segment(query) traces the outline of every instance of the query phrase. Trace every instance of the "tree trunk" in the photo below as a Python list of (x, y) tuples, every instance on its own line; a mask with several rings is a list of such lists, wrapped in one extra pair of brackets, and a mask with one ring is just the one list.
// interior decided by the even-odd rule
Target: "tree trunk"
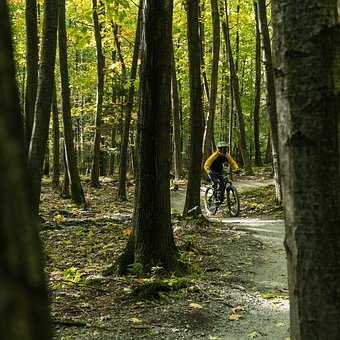
[(282, 1), (277, 0), (272, 3), (274, 42), (274, 53), (278, 109), (280, 156), (286, 224), (286, 245), (288, 265), (288, 275), (290, 298), (291, 338), (295, 340), (320, 339), (337, 340), (340, 334), (340, 264), (339, 260), (340, 242), (340, 157), (339, 153), (340, 131), (339, 105), (340, 63), (338, 14), (336, 1), (318, 2), (318, 6), (311, 6), (310, 1)]
[(170, 209), (169, 175), (170, 169), (170, 147), (171, 83), (171, 54), (172, 32), (172, 0), (146, 0), (145, 12), (145, 59), (142, 78), (142, 90), (140, 135), (138, 176), (139, 176), (136, 201), (135, 252), (135, 262), (143, 265), (144, 270), (150, 270), (152, 266), (161, 265), (168, 270), (175, 270), (176, 260), (176, 249), (171, 226)]
[(178, 180), (182, 177), (182, 165), (181, 144), (181, 132), (180, 111), (180, 107), (178, 89), (176, 70), (176, 66), (173, 47), (172, 45), (172, 73), (171, 84), (172, 104), (173, 126), (173, 134), (174, 156), (175, 179)]
[(254, 9), (256, 25), (256, 45), (255, 68), (255, 90), (254, 109), (253, 114), (254, 142), (255, 164), (257, 166), (262, 166), (261, 154), (260, 141), (259, 136), (260, 138), (260, 115), (261, 93), (261, 42), (258, 13), (257, 4), (258, 2), (254, 1)]
[(49, 144), (49, 136), (48, 138), (46, 148), (45, 156), (44, 160), (43, 173), (44, 176), (49, 176), (50, 170), (50, 160), (49, 153), (50, 155)]
[(276, 98), (274, 78), (274, 71), (272, 61), (271, 45), (268, 27), (266, 11), (266, 5), (265, 0), (258, 0), (258, 12), (259, 20), (261, 31), (264, 50), (265, 60), (266, 79), (267, 91), (267, 108), (268, 110), (270, 127), (272, 143), (272, 153), (274, 176), (276, 192), (276, 199), (280, 204), (281, 200), (280, 172), (279, 162), (278, 139), (278, 124), (276, 104)]
[(187, 190), (183, 215), (197, 215), (201, 214), (200, 195), (202, 164), (202, 147), (204, 123), (203, 118), (202, 87), (201, 80), (201, 51), (199, 31), (199, 0), (187, 0), (187, 24), (188, 46), (189, 70), (190, 96), (190, 141), (189, 156), (190, 160)]
[(66, 148), (64, 143), (63, 148), (63, 155), (64, 173), (64, 177), (62, 193), (62, 197), (67, 199), (71, 198), (70, 189), (70, 183), (68, 167), (66, 157)]
[(239, 129), (239, 144), (241, 148), (243, 163), (245, 170), (247, 174), (252, 174), (252, 170), (249, 158), (246, 140), (245, 126), (242, 108), (240, 94), (239, 86), (239, 82), (235, 66), (232, 52), (231, 47), (229, 31), (228, 12), (227, 1), (225, 0), (225, 21), (223, 21), (222, 25), (226, 46), (227, 51), (228, 49), (228, 54), (230, 69), (231, 79), (236, 108), (238, 117)]
[[(99, 178), (100, 172), (100, 160), (101, 138), (101, 128), (102, 122), (101, 122), (103, 98), (104, 90), (104, 56), (102, 50), (101, 24), (98, 19), (98, 11), (97, 0), (92, 0), (92, 9), (94, 28), (95, 39), (96, 45), (97, 67), (97, 84), (96, 107), (95, 134), (94, 138), (93, 159), (91, 175), (91, 186), (97, 188), (100, 186)], [(100, 8), (102, 5), (100, 1)]]
[(47, 340), (52, 338), (49, 316), (47, 291), (45, 277), (43, 269), (43, 258), (36, 220), (31, 210), (27, 176), (25, 169), (24, 133), (20, 110), (19, 97), (15, 77), (14, 61), (8, 12), (6, 1), (0, 1), (0, 89), (0, 167), (1, 171), (0, 182), (0, 238), (1, 242), (0, 261), (0, 330), (1, 338), (8, 340)]
[(122, 200), (126, 200), (126, 183), (127, 169), (128, 147), (130, 129), (131, 119), (131, 115), (133, 107), (135, 91), (135, 82), (137, 74), (138, 60), (139, 53), (140, 49), (141, 31), (142, 27), (141, 23), (143, 0), (140, 0), (137, 23), (135, 38), (130, 78), (130, 85), (129, 90), (128, 97), (125, 110), (125, 116), (124, 127), (121, 145), (120, 154), (119, 181), (118, 194), (118, 198)]
[(71, 113), (70, 92), (68, 71), (67, 50), (67, 41), (65, 19), (65, 0), (59, 0), (59, 24), (58, 28), (59, 48), (59, 57), (61, 81), (62, 112), (64, 131), (64, 139), (66, 155), (67, 166), (70, 182), (72, 199), (75, 204), (80, 205), (85, 203), (85, 198), (80, 179), (77, 161), (77, 156), (74, 144), (74, 140)]
[(112, 150), (110, 155), (109, 166), (109, 176), (113, 176), (114, 175), (115, 165), (115, 153), (113, 150), (115, 149), (116, 145), (116, 132), (117, 128), (115, 122), (111, 128), (111, 146)]
[(205, 31), (204, 27), (205, 7), (205, 0), (201, 0), (199, 4), (199, 32), (200, 38), (201, 58), (201, 72), (203, 80), (204, 90), (208, 103), (209, 101), (209, 88), (207, 76), (205, 66)]
[(28, 170), (31, 178), (32, 188), (31, 198), (34, 215), (38, 215), (40, 198), (42, 170), (43, 166), (45, 153), (48, 137), (49, 126), (51, 107), (54, 79), (54, 71), (56, 52), (57, 28), (58, 6), (58, 1), (54, 0), (45, 0), (44, 7), (44, 12), (43, 35), (41, 51), (41, 63), (39, 69), (37, 100), (35, 107), (35, 115), (28, 160)]
[(209, 155), (209, 151), (211, 148), (212, 139), (213, 135), (213, 125), (216, 108), (216, 104), (218, 84), (218, 70), (220, 47), (220, 21), (218, 5), (218, 0), (211, 0), (212, 17), (213, 35), (213, 53), (211, 73), (211, 84), (209, 100), (209, 109), (206, 121), (205, 129), (203, 139), (203, 160), (207, 159)]
[(53, 93), (52, 103), (53, 131), (53, 163), (52, 184), (52, 188), (58, 191), (60, 191), (60, 138), (59, 119), (58, 104), (57, 106), (56, 88), (54, 84)]
[(32, 133), (34, 117), (35, 103), (37, 95), (38, 75), (38, 56), (39, 52), (38, 45), (37, 11), (36, 0), (26, 0), (26, 9), (25, 13), (26, 19), (26, 68), (27, 74), (26, 78), (25, 101), (24, 119), (25, 119), (24, 133), (25, 139), (25, 146), (26, 158), (28, 155), (29, 147)]

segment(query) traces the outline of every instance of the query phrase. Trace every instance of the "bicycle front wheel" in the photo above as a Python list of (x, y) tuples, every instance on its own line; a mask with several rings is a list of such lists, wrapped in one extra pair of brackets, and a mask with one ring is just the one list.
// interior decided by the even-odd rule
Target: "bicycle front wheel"
[(240, 205), (238, 193), (236, 189), (233, 185), (231, 185), (227, 187), (226, 192), (226, 197), (228, 212), (230, 216), (235, 217), (239, 215), (240, 209)]
[(218, 207), (214, 196), (214, 192), (212, 187), (210, 187), (206, 189), (204, 200), (205, 208), (206, 212), (208, 215), (212, 214), (212, 215), (216, 214)]

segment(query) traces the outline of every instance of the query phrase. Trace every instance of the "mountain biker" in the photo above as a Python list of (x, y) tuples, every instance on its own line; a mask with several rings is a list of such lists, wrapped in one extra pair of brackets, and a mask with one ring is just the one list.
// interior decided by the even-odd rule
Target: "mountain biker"
[(213, 153), (210, 156), (204, 163), (204, 169), (208, 175), (209, 178), (213, 181), (214, 185), (214, 192), (219, 194), (219, 197), (215, 198), (223, 202), (224, 196), (225, 187), (226, 185), (224, 180), (223, 169), (223, 164), (229, 164), (235, 173), (239, 173), (240, 170), (236, 162), (227, 151), (227, 143), (221, 140), (217, 145), (217, 150)]

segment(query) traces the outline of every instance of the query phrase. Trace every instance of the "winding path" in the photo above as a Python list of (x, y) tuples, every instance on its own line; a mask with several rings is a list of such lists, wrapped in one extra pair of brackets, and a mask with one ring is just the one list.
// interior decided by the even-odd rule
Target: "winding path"
[[(253, 277), (251, 278), (253, 285), (251, 291), (246, 289), (233, 291), (233, 299), (243, 306), (248, 311), (245, 317), (237, 321), (228, 324), (228, 329), (223, 329), (218, 330), (218, 339), (228, 340), (257, 338), (255, 339), (284, 340), (289, 339), (289, 307), (287, 283), (287, 275), (285, 251), (283, 246), (284, 234), (284, 220), (257, 218), (224, 218), (214, 217), (210, 219), (219, 221), (229, 228), (232, 224), (233, 229), (241, 233), (245, 233), (250, 234), (261, 240), (263, 247), (260, 256), (261, 259), (254, 269)], [(185, 189), (180, 189), (171, 193), (171, 206), (174, 211), (181, 212), (183, 208), (185, 197)], [(261, 181), (247, 180), (243, 181), (241, 180), (235, 183), (240, 193), (241, 192), (248, 189), (266, 186), (273, 182), (270, 180)], [(202, 188), (203, 193), (206, 188)]]

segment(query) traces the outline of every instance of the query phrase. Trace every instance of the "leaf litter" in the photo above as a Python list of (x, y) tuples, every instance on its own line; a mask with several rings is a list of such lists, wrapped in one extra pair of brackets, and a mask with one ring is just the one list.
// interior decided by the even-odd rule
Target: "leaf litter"
[[(51, 304), (51, 313), (55, 332), (54, 339), (184, 339), (226, 339), (226, 334), (244, 334), (244, 339), (253, 330), (228, 329), (231, 320), (239, 322), (248, 317), (243, 306), (245, 299), (252, 300), (259, 294), (251, 292), (253, 267), (258, 261), (262, 245), (260, 241), (247, 234), (241, 234), (233, 230), (231, 226), (205, 221), (187, 221), (174, 215), (173, 224), (176, 242), (179, 250), (179, 261), (183, 262), (188, 270), (184, 277), (175, 276), (166, 278), (153, 274), (149, 277), (139, 277), (135, 275), (120, 276), (115, 273), (108, 276), (102, 274), (114, 263), (124, 248), (131, 231), (132, 201), (122, 203), (116, 200), (117, 189), (113, 181), (103, 181), (100, 189), (93, 189), (86, 185), (86, 195), (89, 203), (87, 211), (76, 207), (71, 201), (62, 199), (50, 189), (49, 183), (45, 179), (42, 194), (42, 203), (41, 216), (43, 220), (41, 235), (45, 254)], [(156, 282), (157, 295), (146, 296), (134, 294), (141, 288)], [(130, 198), (133, 194), (133, 189), (130, 185)]]

